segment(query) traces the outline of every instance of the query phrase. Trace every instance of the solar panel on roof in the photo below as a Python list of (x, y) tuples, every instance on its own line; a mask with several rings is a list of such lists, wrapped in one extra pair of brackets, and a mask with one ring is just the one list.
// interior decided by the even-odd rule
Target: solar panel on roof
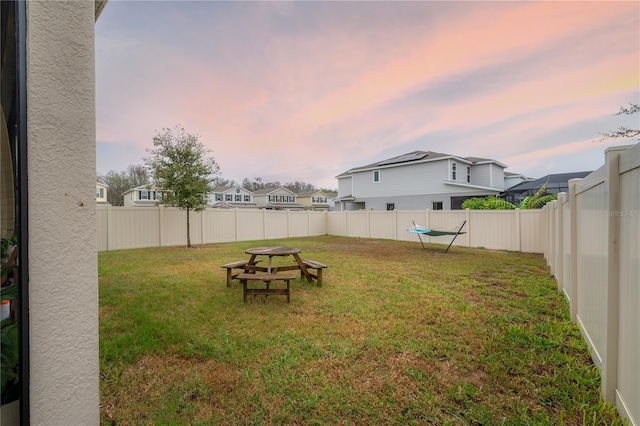
[(379, 165), (387, 165), (419, 160), (425, 158), (428, 154), (428, 152), (423, 152), (418, 151), (392, 158), (379, 163)]

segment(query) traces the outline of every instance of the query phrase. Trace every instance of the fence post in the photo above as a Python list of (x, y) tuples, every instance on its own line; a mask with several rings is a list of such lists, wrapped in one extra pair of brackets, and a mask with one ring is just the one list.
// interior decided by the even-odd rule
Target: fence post
[(565, 193), (559, 193), (557, 197), (558, 205), (558, 226), (557, 230), (558, 240), (558, 246), (557, 267), (558, 273), (556, 274), (557, 278), (558, 290), (561, 291), (564, 287), (564, 267), (563, 269), (564, 261), (564, 232), (563, 209), (563, 205), (565, 201), (566, 195)]
[[(430, 209), (427, 208), (426, 210), (425, 217), (426, 221), (425, 222), (425, 227), (430, 229), (431, 228), (430, 221)], [(427, 243), (430, 243), (431, 241), (431, 237), (427, 236), (426, 241), (427, 239)]]
[(204, 210), (200, 211), (201, 219), (201, 244), (204, 245), (205, 243), (205, 220), (206, 206)]
[(287, 238), (289, 238), (291, 237), (290, 226), (290, 212), (292, 212), (288, 209), (286, 210), (287, 216), (286, 214), (287, 224)]
[(552, 253), (551, 250), (551, 243), (553, 234), (552, 213), (552, 205), (549, 203), (547, 203), (548, 208), (546, 212), (546, 239), (545, 243), (546, 249), (546, 255), (547, 265), (551, 268), (552, 261), (551, 258)]
[(348, 216), (348, 212), (346, 209), (344, 212), (344, 223), (345, 235), (343, 236), (348, 236), (348, 219), (347, 214)]
[(568, 181), (569, 185), (569, 190), (570, 238), (570, 276), (571, 278), (569, 295), (571, 321), (576, 324), (577, 320), (578, 298), (578, 284), (577, 280), (578, 270), (578, 258), (577, 254), (578, 248), (577, 232), (578, 228), (577, 220), (578, 216), (577, 207), (577, 184), (582, 179), (571, 179)]
[(521, 242), (522, 236), (521, 237), (522, 232), (521, 227), (520, 209), (516, 207), (515, 212), (515, 228), (516, 242), (515, 246), (517, 251), (522, 252), (522, 246)]
[(394, 224), (393, 233), (393, 239), (397, 241), (398, 239), (398, 218), (397, 209), (396, 211), (394, 208), (393, 213), (394, 221), (393, 219)]
[(371, 210), (369, 209), (366, 210), (367, 226), (367, 238), (370, 238), (371, 232), (371, 219), (370, 214)]
[(465, 209), (465, 217), (467, 229), (466, 239), (467, 241), (467, 247), (471, 247), (471, 235), (470, 230), (471, 226), (471, 222), (470, 217), (471, 219), (471, 214), (470, 209)]
[(602, 385), (603, 399), (615, 406), (616, 400), (616, 394), (618, 370), (619, 324), (619, 229), (620, 193), (619, 160), (620, 151), (625, 151), (627, 147), (613, 147), (605, 150), (605, 159), (608, 199), (608, 211), (602, 213), (607, 215), (607, 256), (608, 260), (607, 281), (606, 350), (603, 364)]
[(163, 239), (164, 217), (164, 211), (165, 207), (161, 205), (157, 206), (158, 210), (159, 224), (159, 238), (158, 243), (159, 241), (159, 246), (163, 246)]
[(267, 210), (266, 208), (262, 210), (263, 214), (263, 240), (266, 240), (267, 238), (267, 218), (266, 214)]
[(550, 259), (551, 273), (557, 280), (557, 276), (556, 274), (557, 270), (556, 265), (557, 257), (556, 249), (557, 227), (557, 200), (552, 200), (554, 201), (549, 202), (551, 214), (551, 227), (550, 242), (551, 240), (550, 249)]
[(113, 220), (112, 215), (113, 213), (111, 204), (109, 204), (107, 208), (107, 251), (111, 250), (113, 242), (112, 243), (113, 237), (113, 227), (112, 222)]
[(234, 213), (235, 226), (235, 230), (234, 241), (237, 242), (238, 242), (239, 227), (239, 223), (238, 214), (239, 210), (238, 207), (236, 207)]

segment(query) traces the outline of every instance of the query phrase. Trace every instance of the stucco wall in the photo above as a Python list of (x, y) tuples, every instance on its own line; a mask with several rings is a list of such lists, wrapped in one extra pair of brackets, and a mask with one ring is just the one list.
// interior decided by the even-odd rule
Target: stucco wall
[(95, 186), (94, 3), (90, 1), (29, 1), (27, 5), (27, 110), (29, 195), (29, 228), (30, 388), (31, 425), (99, 425), (98, 318), (96, 216)]

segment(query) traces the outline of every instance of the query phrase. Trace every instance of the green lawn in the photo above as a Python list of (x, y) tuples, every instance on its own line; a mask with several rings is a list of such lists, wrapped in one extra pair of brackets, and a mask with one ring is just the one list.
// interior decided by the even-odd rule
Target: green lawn
[[(104, 252), (99, 254), (101, 415), (103, 424), (319, 425), (526, 424), (606, 425), (623, 424), (612, 407), (601, 402), (599, 373), (592, 363), (577, 326), (570, 323), (567, 306), (541, 255), (453, 248), (447, 253), (422, 249), (419, 243), (337, 237), (307, 238), (208, 245), (192, 249), (177, 247)], [(226, 287), (226, 274), (219, 265), (249, 257), (243, 253), (247, 247), (282, 244), (301, 248), (303, 257), (327, 264), (322, 288), (299, 279), (293, 282), (290, 305), (283, 296), (251, 297), (245, 305), (239, 283)], [(442, 250), (447, 246), (428, 246)]]

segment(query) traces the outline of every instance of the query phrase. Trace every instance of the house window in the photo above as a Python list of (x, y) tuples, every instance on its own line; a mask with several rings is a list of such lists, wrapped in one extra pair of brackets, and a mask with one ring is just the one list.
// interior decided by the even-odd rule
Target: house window
[(386, 206), (386, 210), (389, 211), (395, 210), (395, 204), (393, 203), (387, 203)]
[(470, 175), (470, 166), (467, 166), (466, 169), (466, 179), (467, 183), (470, 183), (471, 182)]
[(139, 191), (139, 200), (149, 200), (150, 198), (150, 191), (146, 191), (146, 190), (144, 191)]
[(236, 194), (235, 197), (235, 201), (238, 202), (242, 201), (242, 195), (238, 194)]
[(223, 200), (222, 195), (223, 194), (216, 193), (215, 196), (215, 201), (221, 201)]
[(443, 202), (433, 202), (432, 205), (432, 210), (443, 210)]
[(373, 170), (373, 182), (377, 183), (378, 182), (380, 181), (380, 172), (379, 170), (375, 170), (374, 172)]
[(99, 198), (104, 198), (104, 189), (102, 188), (96, 188), (96, 197)]
[(251, 195), (244, 195), (244, 202), (249, 202), (251, 201), (250, 196)]
[(451, 180), (455, 181), (456, 179), (457, 181), (457, 165), (454, 161), (451, 166)]
[(230, 202), (233, 200), (233, 194), (225, 194), (225, 201)]

